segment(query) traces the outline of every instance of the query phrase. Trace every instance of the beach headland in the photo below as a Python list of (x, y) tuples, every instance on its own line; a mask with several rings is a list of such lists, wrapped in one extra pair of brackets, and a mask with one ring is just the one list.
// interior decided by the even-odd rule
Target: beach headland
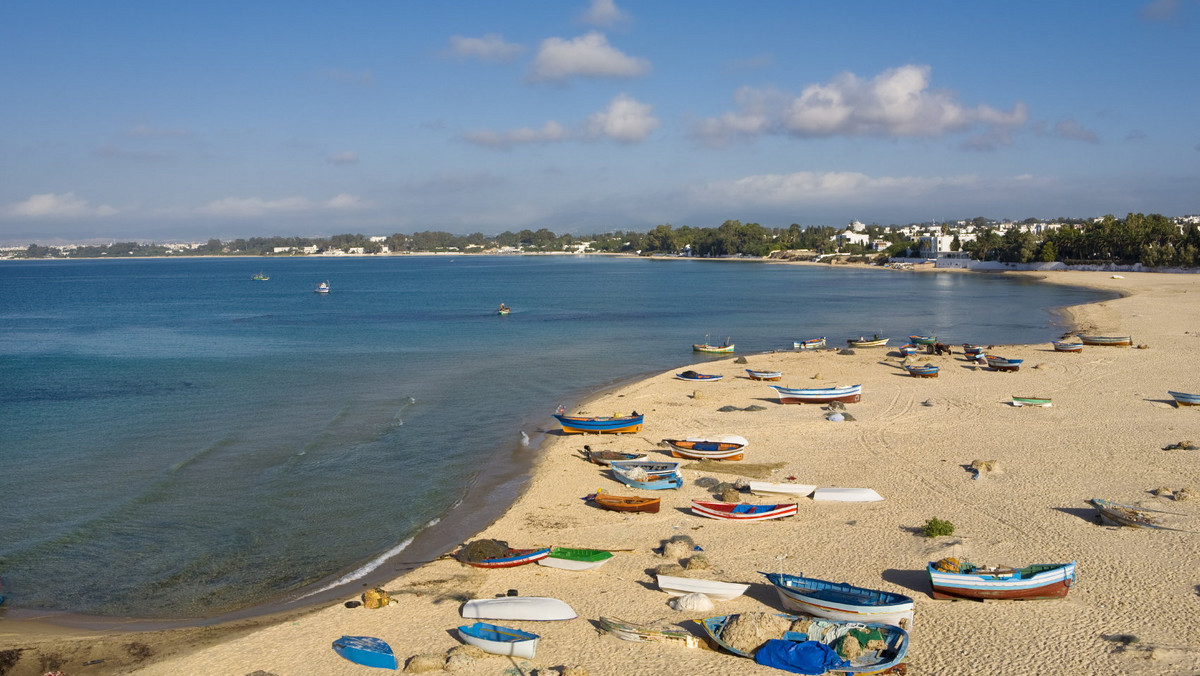
[[(909, 378), (894, 349), (907, 338), (895, 335), (887, 348), (740, 355), (704, 364), (702, 371), (726, 376), (712, 384), (675, 380), (675, 369), (598, 394), (578, 405), (574, 412), (601, 415), (636, 410), (647, 415), (642, 433), (616, 436), (546, 434), (534, 473), (512, 506), (477, 535), (524, 547), (553, 545), (623, 550), (599, 570), (575, 573), (532, 565), (503, 570), (479, 570), (448, 559), (433, 561), (382, 585), (398, 603), (374, 610), (334, 603), (312, 611), (240, 624), (139, 634), (103, 633), (0, 624), (0, 649), (26, 648), (9, 675), (42, 674), (55, 654), (65, 674), (362, 674), (364, 669), (337, 656), (329, 646), (342, 635), (373, 635), (389, 642), (401, 661), (420, 653), (444, 653), (460, 643), (454, 634), (463, 600), (508, 594), (562, 598), (581, 616), (569, 622), (511, 624), (542, 635), (535, 660), (481, 657), (459, 673), (529, 673), (565, 665), (583, 665), (589, 674), (776, 674), (781, 672), (726, 653), (666, 644), (622, 642), (594, 626), (600, 616), (698, 631), (692, 621), (705, 615), (782, 610), (775, 593), (757, 571), (782, 571), (907, 594), (917, 601), (909, 659), (909, 674), (1191, 674), (1200, 670), (1200, 499), (1188, 500), (1182, 489), (1200, 490), (1200, 450), (1163, 449), (1186, 440), (1200, 444), (1200, 408), (1176, 408), (1166, 390), (1200, 391), (1200, 276), (1143, 273), (1037, 272), (1046, 282), (1084, 285), (1121, 293), (1122, 298), (1063, 310), (1080, 332), (1132, 336), (1136, 347), (1086, 347), (1082, 353), (1058, 353), (1045, 344), (993, 347), (996, 354), (1025, 360), (1018, 373), (999, 373), (964, 360), (954, 336), (939, 337), (954, 347), (954, 355), (909, 357), (941, 366), (938, 379)], [(664, 508), (656, 515), (602, 511), (580, 499), (598, 489), (622, 495), (650, 493), (627, 489), (582, 457), (583, 448), (639, 451), (666, 460), (663, 438), (730, 433), (749, 438), (745, 460), (720, 466), (720, 473), (685, 468), (683, 489), (658, 492)], [(754, 466), (769, 480), (876, 489), (885, 501), (872, 503), (815, 502), (801, 497), (798, 517), (752, 524), (725, 523), (690, 515), (689, 501), (713, 496), (695, 481), (704, 476), (732, 482)], [(980, 564), (1020, 565), (1078, 561), (1078, 581), (1064, 600), (1019, 602), (934, 601), (924, 565), (949, 555)], [(691, 537), (712, 563), (707, 578), (752, 584), (747, 594), (706, 613), (675, 612), (655, 583), (653, 568), (672, 562), (653, 550), (680, 533)], [(745, 368), (782, 371), (785, 387), (817, 387), (863, 383), (863, 401), (845, 405), (853, 420), (830, 422), (819, 405), (780, 405), (766, 383), (746, 379)], [(1176, 530), (1115, 528), (1097, 524), (1091, 497), (1163, 510)], [(954, 523), (954, 535), (927, 539), (919, 527), (934, 516)], [(1013, 407), (1012, 396), (1053, 398), (1051, 408)], [(998, 469), (974, 479), (968, 466), (975, 460), (995, 461)], [(745, 502), (778, 502), (743, 493)], [(830, 336), (830, 347), (840, 347), (845, 337)]]

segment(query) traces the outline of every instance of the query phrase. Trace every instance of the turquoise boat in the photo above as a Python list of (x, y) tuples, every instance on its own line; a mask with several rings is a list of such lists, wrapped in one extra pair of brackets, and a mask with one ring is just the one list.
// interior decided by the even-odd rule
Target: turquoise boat
[(362, 636), (344, 636), (332, 643), (333, 649), (342, 657), (354, 663), (366, 666), (394, 670), (398, 668), (397, 660), (389, 644), (379, 638)]

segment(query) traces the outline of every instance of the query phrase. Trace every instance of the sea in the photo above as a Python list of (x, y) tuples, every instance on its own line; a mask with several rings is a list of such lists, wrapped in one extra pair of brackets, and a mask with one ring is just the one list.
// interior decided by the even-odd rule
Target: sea
[[(558, 433), (551, 415), (560, 404), (572, 412), (587, 395), (646, 375), (705, 362), (692, 343), (734, 341), (740, 355), (792, 348), (792, 341), (827, 336), (833, 347), (863, 335), (935, 334), (951, 343), (1036, 343), (1058, 338), (1064, 329), (1057, 308), (1110, 298), (1100, 292), (997, 274), (919, 273), (751, 262), (592, 256), (435, 256), (74, 260), (0, 262), (0, 578), (9, 613), (54, 617), (181, 619), (236, 617), (353, 595), (470, 538), (512, 502), (546, 435)], [(325, 280), (330, 293), (313, 292)]]

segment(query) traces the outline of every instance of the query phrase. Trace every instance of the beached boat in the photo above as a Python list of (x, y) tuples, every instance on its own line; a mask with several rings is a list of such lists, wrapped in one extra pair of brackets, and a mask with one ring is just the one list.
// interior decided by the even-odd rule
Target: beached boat
[(804, 388), (798, 389), (772, 385), (770, 387), (776, 391), (780, 403), (785, 404), (829, 403), (835, 401), (845, 403), (855, 403), (861, 401), (862, 384), (857, 384), (850, 386), (827, 388)]
[(969, 360), (975, 360), (980, 355), (984, 353), (985, 348), (982, 346), (964, 343), (962, 346), (963, 348), (964, 357)]
[[(657, 490), (676, 489), (682, 487), (682, 477), (678, 472), (679, 463), (640, 461), (614, 461), (611, 465), (613, 475), (615, 479), (631, 487), (646, 490)], [(673, 466), (670, 470), (664, 466)]]
[(783, 605), (788, 609), (828, 619), (873, 622), (895, 625), (907, 630), (912, 628), (914, 602), (912, 598), (902, 594), (859, 587), (846, 583), (838, 583), (796, 575), (777, 573), (762, 573), (775, 588)]
[(989, 354), (985, 357), (987, 365), (993, 370), (1005, 372), (1014, 372), (1018, 371), (1023, 361), (1022, 359), (1011, 359)]
[(398, 668), (398, 663), (390, 645), (381, 639), (373, 637), (359, 636), (344, 636), (332, 643), (332, 647), (337, 654), (350, 661), (365, 666), (394, 670)]
[(1071, 343), (1059, 341), (1052, 341), (1052, 345), (1055, 351), (1060, 352), (1082, 352), (1084, 345), (1082, 342), (1078, 343)]
[(528, 564), (549, 556), (552, 548), (508, 549), (503, 556), (477, 560), (467, 559), (465, 547), (454, 555), (455, 559), (464, 564), (480, 568), (505, 568)]
[(1091, 499), (1087, 501), (1098, 510), (1100, 519), (1104, 524), (1141, 528), (1150, 528), (1174, 530), (1162, 525), (1161, 518), (1152, 516), (1151, 512), (1159, 511), (1111, 502), (1103, 499)]
[(861, 338), (856, 340), (854, 339), (848, 339), (847, 342), (851, 348), (885, 347), (890, 338), (880, 338), (876, 337), (871, 339)]
[(576, 548), (554, 547), (548, 556), (537, 561), (539, 565), (567, 570), (577, 571), (592, 570), (600, 567), (614, 556), (611, 552), (603, 550)]
[(255, 281), (267, 281), (271, 278), (263, 272), (259, 271), (261, 272), (252, 275), (251, 279)]
[(862, 502), (882, 501), (883, 497), (873, 489), (867, 488), (822, 487), (814, 490), (811, 497), (815, 501)]
[(683, 372), (675, 374), (675, 378), (688, 381), (702, 382), (722, 380), (723, 375), (715, 374), (702, 374), (692, 370), (688, 370)]
[(722, 345), (715, 345), (708, 343), (706, 338), (706, 342), (701, 344), (693, 344), (693, 350), (697, 352), (717, 354), (722, 354), (733, 353), (736, 345), (728, 339)]
[(481, 622), (477, 622), (471, 625), (458, 626), (457, 630), (460, 637), (465, 643), (479, 648), (486, 653), (530, 659), (534, 659), (539, 636), (522, 630)]
[(1078, 336), (1084, 345), (1103, 346), (1131, 346), (1133, 343), (1131, 336), (1108, 336), (1086, 335), (1080, 335)]
[(587, 499), (602, 508), (613, 511), (630, 512), (657, 513), (660, 511), (661, 499), (633, 496), (620, 496), (600, 492), (588, 495)]
[(794, 349), (799, 350), (811, 350), (824, 349), (827, 345), (825, 336), (820, 338), (808, 339), (806, 340), (793, 342)]
[(779, 371), (765, 371), (750, 369), (746, 369), (749, 378), (753, 380), (764, 381), (777, 381), (781, 380), (783, 374)]
[(911, 343), (919, 345), (932, 345), (937, 342), (937, 337), (932, 335), (911, 335), (909, 338)]
[(598, 622), (601, 629), (613, 635), (622, 640), (636, 642), (651, 642), (672, 643), (695, 649), (700, 646), (700, 640), (688, 631), (682, 630), (663, 629), (624, 621), (615, 618), (601, 617)]
[(636, 460), (617, 460), (610, 463), (611, 468), (627, 471), (640, 470), (650, 475), (667, 475), (678, 474), (680, 468), (682, 463), (678, 461)]
[(461, 616), (466, 619), (478, 619), (532, 621), (563, 621), (577, 618), (577, 613), (566, 603), (558, 599), (546, 597), (530, 597), (510, 596), (487, 599), (474, 599), (466, 601), (461, 609)]
[(913, 377), (926, 378), (938, 378), (939, 368), (937, 365), (923, 364), (919, 365), (909, 365), (905, 366), (906, 371)]
[(1026, 406), (1037, 407), (1052, 407), (1052, 398), (1028, 397), (1019, 397), (1013, 394), (1012, 399), (1012, 405), (1016, 407), (1022, 407)]
[(1168, 393), (1175, 401), (1178, 406), (1189, 406), (1200, 405), (1200, 394), (1192, 394), (1172, 391), (1168, 391)]
[[(770, 638), (750, 652), (735, 647), (725, 637), (725, 629), (739, 620), (739, 614), (709, 617), (697, 622), (716, 645), (736, 655), (754, 659), (761, 664), (794, 673), (874, 674), (885, 672), (901, 664), (907, 655), (910, 635), (903, 629), (889, 624), (851, 622), (778, 614), (803, 631), (786, 631), (777, 638)], [(808, 642), (820, 643), (835, 650), (827, 661), (815, 655)], [(844, 642), (851, 638), (858, 644), (857, 649), (846, 650)], [(863, 644), (878, 641), (879, 648), (869, 649)], [(841, 658), (841, 653), (856, 655), (848, 660)], [(830, 652), (818, 647), (820, 652), (828, 656)], [(813, 661), (820, 662), (820, 666), (815, 666)], [(826, 671), (818, 672), (824, 666)]]
[(321, 294), (328, 294), (330, 291), (330, 286), (328, 280), (323, 282), (319, 283), (315, 289), (315, 292)]
[(945, 559), (927, 564), (927, 570), (932, 586), (932, 596), (936, 599), (1044, 599), (1065, 597), (1076, 578), (1076, 563), (1036, 564), (1019, 568), (1006, 567), (987, 568), (954, 559)]
[(644, 420), (644, 415), (635, 413), (628, 416), (595, 416), (591, 417), (583, 416), (569, 416), (558, 414), (553, 415), (561, 423), (563, 433), (609, 433), (613, 434), (634, 433), (641, 431)]
[(797, 504), (793, 502), (777, 504), (763, 504), (735, 503), (705, 500), (692, 500), (691, 505), (692, 514), (709, 518), (739, 522), (763, 521), (797, 515)]
[(744, 448), (749, 444), (746, 439), (737, 435), (726, 435), (721, 437), (711, 438), (704, 438), (690, 437), (686, 439), (667, 439), (663, 440), (671, 447), (673, 456), (693, 459), (742, 460)]
[(898, 349), (901, 356), (908, 356), (916, 354), (922, 351), (923, 348), (913, 343), (908, 343), (900, 346)]
[(608, 466), (613, 461), (636, 460), (634, 461), (647, 460), (649, 456), (645, 453), (623, 452), (608, 450), (587, 450), (587, 456), (589, 461), (595, 464), (603, 466)]
[(678, 596), (693, 593), (703, 593), (712, 600), (727, 601), (739, 597), (749, 589), (750, 584), (732, 583), (703, 579), (660, 575), (656, 575), (659, 589), (673, 596)]
[(783, 495), (795, 497), (806, 497), (812, 494), (816, 490), (817, 486), (813, 485), (790, 483), (778, 483), (758, 481), (749, 481), (749, 489), (751, 493), (755, 494), (772, 496), (777, 495)]

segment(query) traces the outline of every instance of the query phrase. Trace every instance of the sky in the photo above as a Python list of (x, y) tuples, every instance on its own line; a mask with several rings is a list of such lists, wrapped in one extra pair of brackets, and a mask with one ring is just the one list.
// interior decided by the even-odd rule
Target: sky
[(750, 1), (542, 0), (150, 1), (6, 0), (0, 4), (0, 244), (101, 240), (186, 241), (262, 236), (383, 235), (433, 230), (462, 234), (547, 229), (559, 234), (649, 230), (658, 225), (716, 227), (728, 220), (785, 228), (791, 225), (900, 224), (981, 217), (1007, 219), (1200, 213), (1200, 0), (950, 2), (764, 0)]

